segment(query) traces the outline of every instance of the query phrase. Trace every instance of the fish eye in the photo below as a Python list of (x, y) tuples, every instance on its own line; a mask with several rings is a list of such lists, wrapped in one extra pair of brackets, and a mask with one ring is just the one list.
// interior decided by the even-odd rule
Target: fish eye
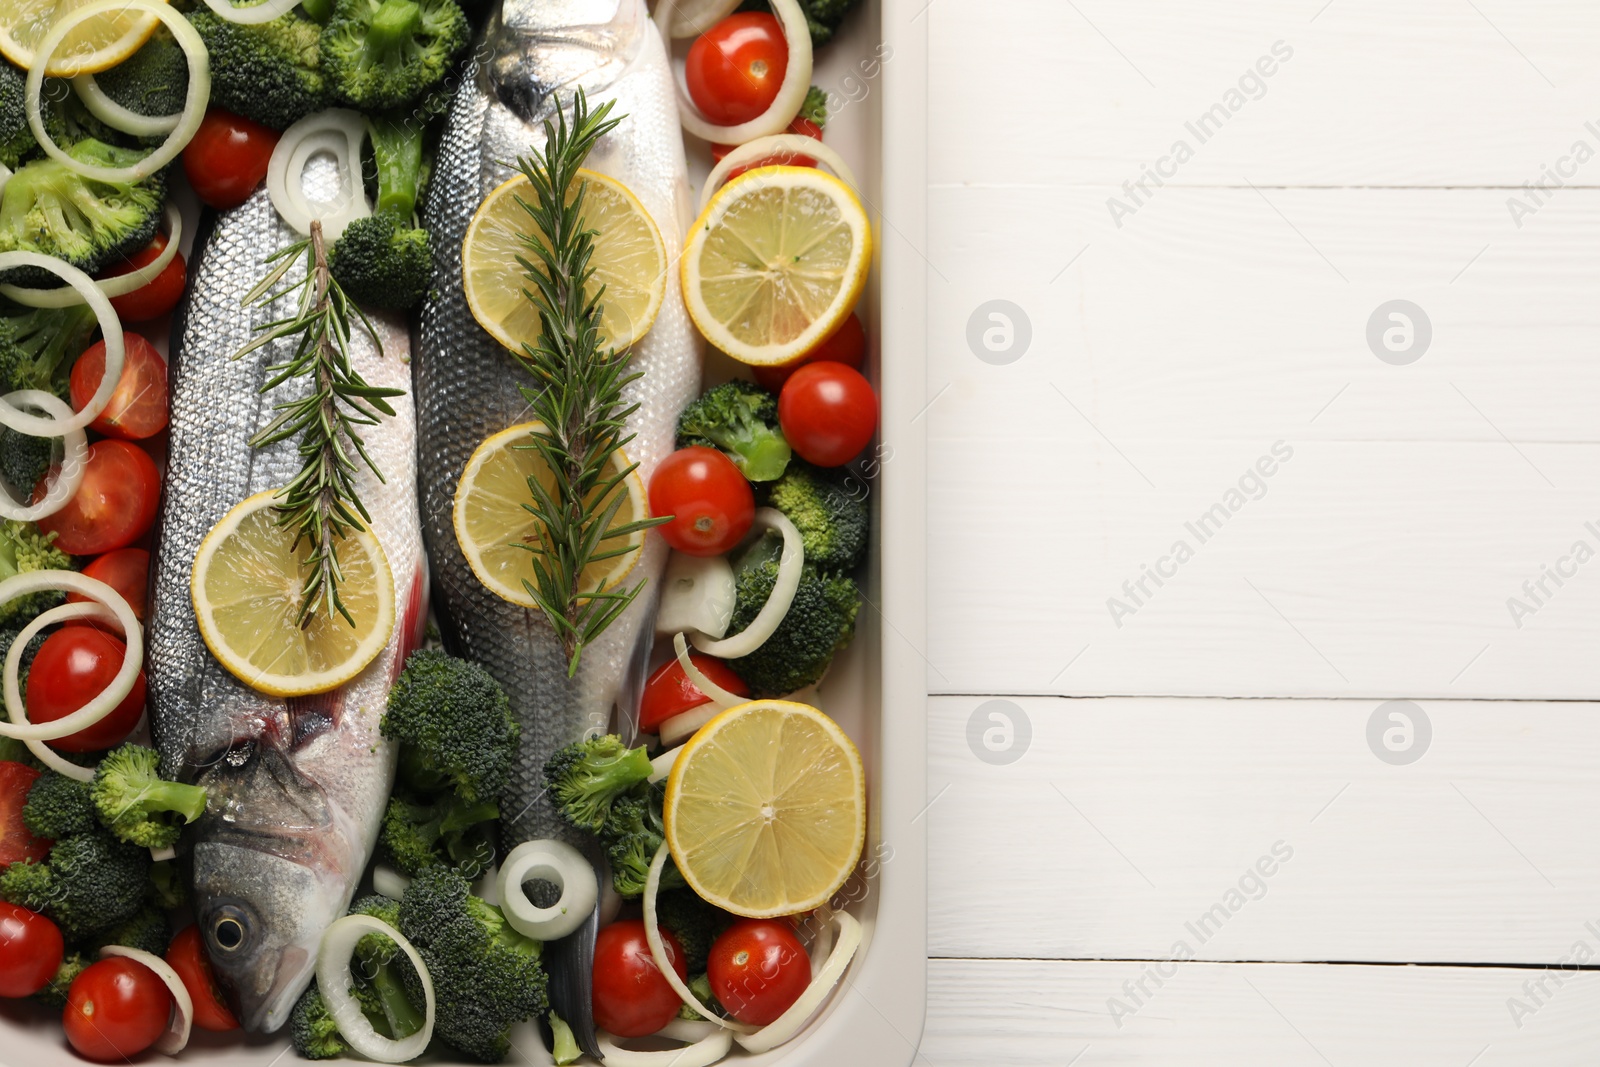
[(234, 908), (228, 907), (221, 910), (213, 920), (210, 933), (213, 942), (221, 951), (229, 953), (236, 952), (245, 945), (247, 932), (244, 915)]

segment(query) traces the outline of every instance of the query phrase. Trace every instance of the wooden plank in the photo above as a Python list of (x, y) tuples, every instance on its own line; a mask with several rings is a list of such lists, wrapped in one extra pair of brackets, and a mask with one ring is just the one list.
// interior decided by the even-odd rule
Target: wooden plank
[(1600, 855), (1586, 846), (1600, 802), (1600, 705), (1570, 703), (1419, 702), (1432, 734), (1409, 766), (1385, 762), (1369, 746), (1368, 729), (1379, 701), (1330, 701), (1017, 698), (1004, 710), (1020, 723), (1011, 737), (1022, 757), (1011, 763), (985, 762), (981, 732), (1005, 723), (990, 719), (986, 699), (945, 697), (930, 702), (928, 791), (930, 954), (937, 956), (1166, 959), (1181, 942), (1198, 959), (1389, 961), (1542, 964), (1558, 962), (1600, 919)]

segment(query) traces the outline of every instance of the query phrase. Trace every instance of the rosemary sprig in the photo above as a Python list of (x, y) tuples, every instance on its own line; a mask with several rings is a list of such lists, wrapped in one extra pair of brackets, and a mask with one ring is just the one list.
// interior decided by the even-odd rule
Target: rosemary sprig
[(625, 482), (637, 465), (613, 473), (610, 456), (633, 440), (624, 425), (639, 405), (623, 407), (622, 390), (641, 375), (628, 372), (630, 353), (603, 344), (600, 335), (602, 286), (591, 291), (594, 230), (585, 229), (583, 189), (568, 203), (565, 196), (595, 143), (618, 124), (609, 101), (591, 111), (581, 88), (573, 98), (570, 124), (558, 106), (555, 119), (544, 123), (545, 149), (517, 162), (534, 189), (532, 202), (518, 199), (531, 224), (519, 237), (530, 255), (517, 258), (530, 285), (522, 291), (538, 312), (542, 331), (535, 343), (524, 343), (521, 355), (538, 386), (521, 390), (542, 428), (532, 433), (527, 447), (537, 453), (554, 476), (554, 492), (533, 478), (527, 479), (533, 502), (522, 505), (538, 522), (537, 543), (519, 545), (532, 553), (535, 580), (523, 583), (560, 638), (568, 660), (569, 676), (576, 673), (583, 650), (626, 610), (644, 587), (643, 581), (628, 589), (582, 588), (581, 575), (590, 564), (626, 554), (631, 546), (615, 542), (669, 519), (644, 519), (613, 526), (627, 493)]
[[(364, 531), (371, 518), (358, 495), (354, 479), (362, 464), (382, 481), (384, 477), (365, 448), (358, 427), (377, 425), (382, 417), (396, 414), (386, 399), (403, 395), (403, 389), (370, 386), (352, 366), (349, 347), (353, 314), (381, 354), (382, 345), (372, 321), (348, 299), (330, 273), (320, 221), (312, 221), (310, 238), (268, 256), (269, 274), (243, 298), (244, 306), (266, 306), (294, 296), (294, 313), (258, 327), (258, 336), (234, 355), (235, 360), (279, 339), (298, 337), (292, 356), (268, 368), (263, 394), (294, 378), (310, 377), (313, 387), (305, 397), (276, 405), (277, 416), (249, 442), (258, 449), (298, 436), (302, 470), (278, 492), (282, 502), (274, 505), (279, 525), (295, 530), (297, 547), (305, 543), (303, 598), (298, 624), (308, 626), (318, 611), (331, 619), (336, 612), (354, 627), (354, 620), (338, 593), (343, 576), (338, 556), (338, 543), (351, 532)], [(304, 262), (303, 278), (273, 291), (297, 263)]]

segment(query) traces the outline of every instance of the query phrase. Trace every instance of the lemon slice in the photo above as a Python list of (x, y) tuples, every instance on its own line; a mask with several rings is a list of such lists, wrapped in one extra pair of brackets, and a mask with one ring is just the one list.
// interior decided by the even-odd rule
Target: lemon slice
[[(527, 446), (532, 431), (543, 424), (532, 422), (511, 427), (486, 439), (469, 460), (456, 490), (453, 519), (457, 540), (472, 571), (484, 585), (503, 599), (528, 608), (537, 607), (523, 581), (533, 582), (535, 554), (520, 546), (537, 544), (540, 524), (523, 506), (534, 502), (527, 481), (532, 476), (553, 493), (554, 477), (537, 452)], [(602, 540), (597, 554), (608, 557), (594, 560), (582, 573), (579, 588), (585, 592), (610, 590), (622, 582), (636, 565), (644, 539), (644, 530), (637, 530), (627, 537)], [(626, 496), (611, 524), (620, 527), (649, 517), (643, 481), (635, 470), (624, 481)], [(632, 463), (619, 449), (611, 457), (613, 471), (620, 473)]]
[[(665, 245), (653, 220), (639, 200), (620, 182), (592, 171), (580, 170), (579, 179), (568, 191), (568, 204), (582, 187), (584, 228), (596, 231), (591, 262), (594, 273), (591, 290), (603, 285), (601, 330), (602, 342), (621, 351), (640, 340), (653, 324), (664, 299), (667, 268)], [(523, 344), (535, 342), (541, 330), (537, 310), (522, 292), (530, 285), (517, 256), (538, 263), (523, 239), (533, 221), (518, 201), (533, 202), (533, 187), (520, 173), (491, 192), (471, 219), (461, 248), (464, 297), (476, 320), (503, 345), (520, 353)]]
[(380, 543), (370, 531), (349, 534), (337, 547), (343, 579), (339, 586), (340, 596), (355, 621), (354, 628), (341, 617), (328, 618), (318, 612), (304, 629), (298, 623), (306, 575), (293, 531), (279, 525), (273, 507), (278, 495), (275, 490), (252, 495), (235, 507), (209, 532), (198, 552), (191, 574), (191, 594), (202, 639), (219, 662), (247, 685), (273, 696), (296, 696), (331, 691), (358, 675), (387, 644), (395, 625), (395, 599), (391, 573)]
[(765, 700), (736, 705), (711, 720), (686, 744), (669, 777), (664, 800), (665, 835), (676, 866), (693, 889), (706, 900), (737, 915), (760, 918), (794, 914), (824, 905), (843, 885), (857, 865), (865, 839), (864, 771), (858, 750), (836, 723), (814, 707), (789, 701)]
[[(68, 33), (61, 45), (54, 50), (46, 65), (45, 74), (53, 76), (71, 76), (103, 71), (126, 60), (142, 46), (155, 30), (159, 20), (149, 13), (135, 10), (113, 10), (87, 19)], [(0, 0), (0, 53), (13, 64), (25, 70), (33, 65), (36, 49), (51, 28), (63, 15), (89, 4), (94, 0)]]
[(681, 264), (685, 303), (693, 321), (710, 343), (743, 363), (760, 366), (777, 365), (797, 359), (832, 333), (854, 307), (865, 284), (871, 257), (870, 223), (863, 206), (845, 184), (813, 167), (763, 167), (740, 176), (719, 191), (693, 228)]

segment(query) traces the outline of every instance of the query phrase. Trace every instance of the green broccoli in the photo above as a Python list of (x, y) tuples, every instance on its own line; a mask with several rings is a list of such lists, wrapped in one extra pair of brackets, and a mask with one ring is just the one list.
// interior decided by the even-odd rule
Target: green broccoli
[(25, 101), (25, 85), (26, 73), (0, 59), (0, 166), (15, 170), (22, 160), (34, 152), (37, 146), (27, 121)]
[(605, 823), (615, 800), (627, 793), (636, 785), (648, 780), (653, 770), (646, 748), (628, 749), (616, 735), (604, 735), (572, 744), (552, 754), (546, 762), (542, 772), (561, 816), (577, 828), (598, 834)]
[(806, 561), (820, 568), (843, 571), (853, 568), (863, 558), (867, 545), (870, 518), (866, 501), (847, 490), (844, 472), (822, 470), (797, 461), (768, 489), (768, 503), (789, 518), (800, 532)]
[[(82, 141), (92, 139), (111, 146), (128, 147), (135, 143), (129, 136), (117, 130), (93, 115), (66, 78), (45, 78), (41, 87), (41, 111), (46, 132), (53, 143), (65, 150)], [(36, 154), (43, 154), (42, 146)]]
[(691, 889), (684, 888), (663, 892), (657, 897), (657, 921), (674, 935), (684, 950), (689, 974), (703, 973), (707, 966), (707, 960), (713, 943), (733, 920), (732, 916), (704, 900)]
[[(33, 637), (23, 651), (19, 664), (19, 685), (22, 695), (26, 694), (28, 673), (35, 656), (46, 639), (46, 633), (40, 632)], [(23, 743), (13, 738), (6, 738), (0, 745), (0, 758), (13, 759), (23, 762), (34, 762), (34, 757)], [(9, 653), (12, 644), (20, 634), (20, 630), (10, 629), (0, 629), (0, 665)], [(7, 746), (4, 742), (12, 743)]]
[[(652, 784), (638, 784), (619, 796), (612, 802), (599, 834), (611, 865), (614, 889), (625, 898), (635, 898), (643, 893), (650, 866), (664, 839), (663, 808), (665, 781)], [(663, 889), (683, 887), (686, 883), (670, 859), (662, 872), (661, 885)]]
[[(0, 580), (19, 574), (47, 570), (72, 569), (72, 558), (52, 545), (56, 534), (42, 534), (34, 524), (7, 519), (0, 527)], [(45, 610), (62, 602), (64, 595), (58, 591), (43, 591), (12, 599), (0, 607), (0, 627), (21, 627)]]
[[(846, 646), (853, 636), (859, 601), (857, 589), (848, 577), (832, 574), (806, 561), (792, 604), (775, 632), (752, 654), (729, 660), (727, 665), (749, 685), (755, 697), (775, 697), (790, 694), (822, 679), (835, 654)], [(749, 626), (771, 595), (777, 579), (781, 538), (771, 531), (746, 550), (735, 567), (736, 601), (728, 632), (735, 635)]]
[(113, 102), (139, 115), (158, 117), (176, 114), (183, 110), (188, 86), (188, 59), (166, 26), (159, 26), (156, 31), (135, 54), (121, 63), (94, 76), (99, 87)]
[(57, 439), (23, 434), (8, 427), (0, 426), (0, 475), (16, 499), (27, 499), (52, 464)]
[(42, 913), (56, 922), (67, 941), (77, 944), (133, 916), (143, 907), (148, 889), (149, 850), (123, 843), (105, 833), (77, 834), (57, 841), (44, 861), (36, 863), (17, 862), (0, 872), (0, 898)]
[[(157, 231), (165, 200), (165, 180), (161, 172), (134, 183), (100, 181), (77, 175), (55, 159), (45, 158), (25, 164), (11, 177), (0, 194), (0, 251), (29, 251), (62, 259), (90, 274), (118, 258), (130, 255), (149, 243)], [(89, 137), (69, 146), (65, 152), (76, 161), (104, 167), (123, 167), (135, 164), (145, 154), (137, 150), (120, 148)], [(60, 279), (42, 268), (16, 268), (0, 279), (23, 285), (56, 286)]]
[[(352, 969), (364, 1011), (382, 1018), (380, 1030), (393, 1039), (402, 1039), (420, 1030), (426, 1021), (424, 1015), (408, 997), (406, 991), (407, 981), (417, 984), (411, 963), (390, 938), (377, 934), (368, 934), (357, 943), (352, 960)], [(373, 894), (352, 904), (348, 913), (372, 916), (398, 929), (399, 921), (399, 901)]]
[(29, 789), (22, 813), (24, 823), (30, 832), (40, 837), (57, 840), (77, 834), (100, 832), (100, 826), (90, 794), (89, 784), (46, 769)]
[(714, 387), (684, 409), (677, 424), (677, 447), (700, 445), (722, 450), (751, 481), (764, 482), (780, 478), (791, 457), (791, 449), (779, 426), (776, 395), (752, 382), (735, 379)]
[[(468, 879), (445, 865), (423, 869), (410, 883), (400, 903), (398, 931), (410, 941), (424, 961), (433, 982), (436, 1001), (436, 1034), (461, 1052), (484, 1063), (500, 1062), (508, 1052), (511, 1026), (542, 1014), (547, 1010), (547, 978), (541, 965), (542, 945), (510, 928), (499, 909), (471, 895)], [(408, 972), (406, 989), (415, 1003), (422, 999), (414, 972)]]
[(436, 651), (414, 652), (389, 696), (388, 706), (379, 726), (384, 737), (401, 744), (398, 774), (401, 783), (425, 792), (450, 788), (467, 804), (496, 800), (506, 786), (517, 749), (519, 730), (504, 692), (483, 667)]
[(94, 961), (91, 954), (87, 956), (79, 951), (68, 950), (52, 979), (34, 995), (39, 1000), (53, 1008), (60, 1009), (65, 1007), (68, 992), (72, 983), (80, 973)]
[(209, 50), (212, 81), (211, 104), (279, 130), (329, 105), (329, 97), (321, 68), (320, 25), (293, 12), (261, 25), (240, 25), (223, 19), (204, 7), (186, 15)]
[(166, 951), (170, 941), (170, 933), (165, 910), (154, 904), (148, 904), (128, 919), (113, 926), (96, 937), (96, 947), (103, 945), (116, 945), (139, 949), (161, 957)]
[[(39, 389), (67, 399), (70, 368), (85, 348), (99, 323), (90, 307), (82, 304), (60, 309), (29, 309), (0, 300), (0, 390)], [(52, 439), (15, 435), (21, 440), (5, 439), (7, 479), (24, 477), (37, 464), (42, 447), (48, 465)], [(30, 493), (38, 478), (29, 483), (13, 481), (17, 489)], [(0, 214), (5, 201), (0, 197)]]
[(820, 128), (825, 128), (828, 120), (828, 111), (827, 94), (817, 86), (811, 85), (799, 111), (799, 117), (807, 119), (814, 123)]
[(333, 16), (321, 33), (322, 62), (331, 90), (340, 102), (364, 111), (379, 111), (412, 105), (440, 84), (453, 68), (454, 61), (470, 41), (471, 29), (466, 16), (453, 0), (335, 0)]
[[(800, 6), (806, 18), (814, 49), (830, 42), (847, 14), (860, 4), (862, 0), (799, 0)], [(770, 11), (770, 5), (764, 0), (747, 0), (738, 10), (745, 11)]]
[(340, 1035), (335, 1021), (313, 980), (301, 995), (291, 1012), (289, 1027), (292, 1044), (298, 1054), (306, 1059), (329, 1059), (344, 1056), (352, 1050)]
[(153, 749), (133, 743), (126, 743), (104, 756), (96, 768), (90, 790), (96, 811), (101, 821), (121, 840), (147, 848), (168, 848), (176, 845), (183, 826), (170, 816), (179, 815), (184, 823), (192, 822), (206, 810), (206, 791), (203, 787), (162, 780), (158, 774), (159, 754)]
[(471, 878), (488, 867), (494, 855), (493, 823), (499, 816), (499, 806), (491, 800), (468, 805), (453, 794), (418, 796), (401, 787), (391, 796), (380, 832), (380, 844), (385, 855), (402, 874), (413, 876), (425, 867), (445, 863), (463, 870)]
[(552, 1009), (546, 1016), (552, 1035), (552, 1043), (551, 1056), (557, 1067), (565, 1067), (581, 1057), (583, 1051), (578, 1045), (571, 1027)]
[(375, 214), (351, 222), (330, 250), (329, 268), (346, 293), (360, 305), (381, 310), (404, 310), (420, 303), (432, 284), (433, 261), (430, 234), (415, 224), (415, 206), (420, 193), (423, 170), (423, 122), (388, 114), (373, 120), (371, 140), (378, 186)]
[[(700, 1002), (714, 1015), (726, 1017), (726, 1011), (715, 997), (711, 988), (708, 975), (703, 973), (693, 974), (687, 984), (690, 990)], [(697, 1022), (702, 1021), (703, 1017), (687, 1004), (682, 1004), (676, 1018)]]

